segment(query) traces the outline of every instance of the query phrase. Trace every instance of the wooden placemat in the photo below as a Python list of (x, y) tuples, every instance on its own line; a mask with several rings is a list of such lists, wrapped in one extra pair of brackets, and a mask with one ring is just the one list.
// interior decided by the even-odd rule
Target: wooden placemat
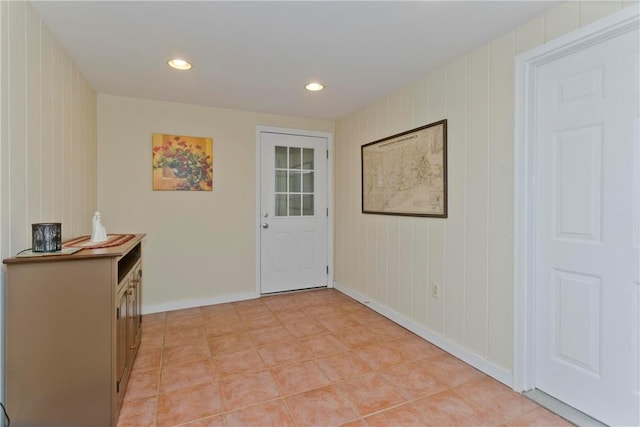
[(16, 255), (16, 257), (20, 258), (27, 257), (46, 257), (51, 256), (70, 255), (81, 250), (83, 248), (63, 248), (59, 251), (51, 252), (35, 252), (31, 250), (27, 250)]
[(63, 247), (70, 247), (92, 249), (104, 248), (118, 246), (123, 244), (135, 237), (135, 235), (131, 234), (109, 234), (106, 241), (100, 242), (93, 242), (90, 240), (91, 236), (85, 236), (79, 237), (63, 243)]

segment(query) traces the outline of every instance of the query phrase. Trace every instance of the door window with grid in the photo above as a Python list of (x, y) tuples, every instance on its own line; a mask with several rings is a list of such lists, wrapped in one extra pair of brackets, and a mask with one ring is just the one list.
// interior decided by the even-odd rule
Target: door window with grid
[(284, 217), (313, 216), (314, 212), (314, 148), (275, 146), (275, 216)]

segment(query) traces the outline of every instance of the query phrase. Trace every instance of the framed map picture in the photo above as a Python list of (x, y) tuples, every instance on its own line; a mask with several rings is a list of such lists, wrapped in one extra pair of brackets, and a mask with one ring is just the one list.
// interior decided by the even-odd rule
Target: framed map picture
[(362, 213), (415, 216), (447, 218), (447, 120), (437, 122), (366, 144), (361, 147), (362, 175)]

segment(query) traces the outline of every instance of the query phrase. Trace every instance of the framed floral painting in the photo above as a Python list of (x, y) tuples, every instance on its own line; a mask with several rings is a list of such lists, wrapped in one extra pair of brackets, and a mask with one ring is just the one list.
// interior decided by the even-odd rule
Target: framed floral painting
[(153, 190), (199, 191), (212, 191), (213, 185), (213, 176), (212, 172), (213, 156), (212, 150), (213, 142), (211, 138), (158, 134), (153, 134), (152, 140), (153, 172)]

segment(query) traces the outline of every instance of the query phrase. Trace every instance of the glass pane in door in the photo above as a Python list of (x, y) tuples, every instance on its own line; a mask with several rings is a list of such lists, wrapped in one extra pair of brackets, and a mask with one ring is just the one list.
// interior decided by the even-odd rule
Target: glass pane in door
[(314, 172), (304, 172), (303, 175), (303, 182), (302, 191), (305, 193), (313, 193), (314, 191)]
[(299, 194), (290, 194), (289, 197), (289, 216), (300, 216), (301, 214), (301, 195)]
[(283, 193), (287, 192), (287, 171), (277, 170), (275, 172), (276, 181), (275, 182), (275, 191), (278, 193)]
[(285, 169), (288, 167), (287, 156), (287, 147), (280, 146), (276, 146), (275, 149), (275, 168), (281, 169)]
[(297, 147), (289, 147), (289, 168), (292, 169), (300, 169), (301, 167), (301, 148)]
[(275, 197), (275, 216), (286, 216), (288, 215), (287, 208), (287, 195), (285, 194), (276, 194)]
[(303, 148), (303, 169), (312, 170), (314, 169), (314, 149), (305, 148), (304, 150)]
[(289, 186), (289, 192), (292, 193), (299, 193), (301, 190), (301, 186), (300, 171), (289, 171), (289, 181), (290, 179)]
[(303, 197), (303, 216), (313, 216), (314, 214), (314, 195), (312, 194), (304, 194)]

